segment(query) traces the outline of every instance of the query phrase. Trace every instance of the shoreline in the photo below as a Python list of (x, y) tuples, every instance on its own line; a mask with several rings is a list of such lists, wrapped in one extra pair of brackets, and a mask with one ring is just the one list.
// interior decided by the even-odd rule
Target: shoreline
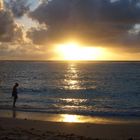
[(50, 140), (98, 140), (126, 140), (138, 140), (140, 139), (140, 135), (139, 131), (140, 129), (140, 125), (138, 124), (100, 124), (80, 123), (76, 123), (56, 122), (43, 121), (25, 120), (9, 118), (0, 118), (0, 139), (3, 140), (7, 139), (12, 140), (17, 140), (15, 139), (22, 140), (32, 139), (39, 140), (43, 139)]
[(116, 116), (94, 116), (86, 115), (68, 114), (50, 113), (33, 112), (27, 111), (19, 111), (19, 110), (15, 108), (14, 109), (10, 108), (12, 109), (0, 109), (0, 117), (5, 118), (21, 119), (26, 120), (34, 120), (41, 121), (58, 122), (65, 122), (82, 123), (99, 124), (139, 124), (140, 126), (140, 118), (138, 117), (128, 117), (124, 116), (120, 117)]

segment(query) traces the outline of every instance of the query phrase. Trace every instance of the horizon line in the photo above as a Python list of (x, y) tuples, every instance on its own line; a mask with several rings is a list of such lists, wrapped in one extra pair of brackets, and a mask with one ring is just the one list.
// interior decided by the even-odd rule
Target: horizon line
[(30, 61), (35, 62), (140, 62), (140, 60), (29, 60), (31, 59), (25, 60), (22, 59), (20, 60), (21, 59), (17, 60), (12, 59), (14, 60), (10, 59), (12, 60), (8, 59), (6, 60), (0, 60), (1, 61), (17, 61), (26, 62), (24, 61), (28, 62), (32, 62)]

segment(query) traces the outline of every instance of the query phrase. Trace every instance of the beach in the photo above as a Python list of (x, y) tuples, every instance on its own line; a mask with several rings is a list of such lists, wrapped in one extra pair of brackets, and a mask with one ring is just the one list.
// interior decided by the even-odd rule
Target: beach
[(51, 140), (140, 140), (140, 132), (139, 134), (140, 129), (140, 125), (138, 124), (110, 124), (100, 124), (80, 123), (75, 123), (57, 122), (37, 121), (33, 120), (8, 118), (0, 118), (0, 140)]
[[(0, 74), (1, 78), (0, 89), (0, 140), (74, 140), (91, 140), (89, 139), (98, 140), (140, 140), (140, 107), (139, 80), (140, 82), (139, 73), (140, 66), (139, 62), (135, 63), (127, 62), (88, 62), (82, 63), (38, 62), (18, 62), (2, 61), (0, 64)], [(13, 101), (11, 97), (12, 88), (15, 82), (19, 83), (18, 92), (18, 99), (16, 103), (16, 108), (12, 108)]]

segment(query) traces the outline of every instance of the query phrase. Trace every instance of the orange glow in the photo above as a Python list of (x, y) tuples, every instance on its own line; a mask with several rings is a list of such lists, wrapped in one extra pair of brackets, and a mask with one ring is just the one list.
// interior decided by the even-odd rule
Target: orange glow
[(76, 115), (71, 115), (65, 114), (67, 115), (62, 115), (63, 120), (62, 118), (63, 122), (70, 122), (68, 123), (77, 122), (81, 122), (79, 117)]
[(71, 43), (61, 44), (56, 45), (56, 46), (55, 50), (59, 57), (58, 59), (63, 60), (98, 60), (102, 59), (105, 54), (105, 49), (104, 49), (100, 47), (87, 47), (89, 46), (85, 47), (81, 46), (77, 43), (73, 42), (69, 42)]

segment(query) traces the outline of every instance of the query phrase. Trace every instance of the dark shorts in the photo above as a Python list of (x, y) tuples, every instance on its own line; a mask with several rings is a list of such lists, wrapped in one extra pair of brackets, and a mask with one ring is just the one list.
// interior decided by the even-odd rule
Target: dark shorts
[(17, 95), (13, 95), (13, 98), (16, 99), (19, 97)]

